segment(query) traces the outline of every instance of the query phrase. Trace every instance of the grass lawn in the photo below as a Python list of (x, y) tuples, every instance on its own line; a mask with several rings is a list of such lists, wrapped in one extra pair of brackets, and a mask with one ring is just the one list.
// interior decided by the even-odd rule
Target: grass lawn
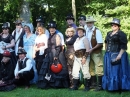
[(70, 91), (67, 89), (51, 89), (45, 90), (41, 89), (37, 89), (36, 86), (31, 86), (31, 88), (29, 89), (24, 89), (24, 87), (21, 87), (9, 92), (0, 92), (0, 97), (130, 97), (130, 92), (128, 91), (120, 93), (118, 92), (112, 92), (104, 91), (94, 92), (96, 91), (91, 90), (88, 92), (84, 92), (82, 87), (81, 89), (74, 91)]

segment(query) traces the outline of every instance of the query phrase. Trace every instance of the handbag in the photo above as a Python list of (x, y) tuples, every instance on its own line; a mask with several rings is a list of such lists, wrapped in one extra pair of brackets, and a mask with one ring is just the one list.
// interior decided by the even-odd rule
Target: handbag
[(62, 65), (58, 60), (54, 60), (54, 62), (52, 63), (50, 68), (53, 73), (57, 73), (61, 72), (62, 68), (63, 68)]
[(118, 53), (111, 53), (111, 64), (114, 65), (119, 65), (121, 63), (121, 59), (117, 60), (116, 59), (117, 55), (118, 57)]

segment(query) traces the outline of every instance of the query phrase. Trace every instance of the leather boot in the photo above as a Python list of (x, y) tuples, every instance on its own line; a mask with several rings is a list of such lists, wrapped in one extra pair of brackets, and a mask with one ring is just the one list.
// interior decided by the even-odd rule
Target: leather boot
[(90, 79), (91, 83), (90, 88), (93, 89), (95, 89), (97, 85), (97, 80), (96, 76), (91, 76), (91, 81)]
[(85, 87), (84, 91), (89, 91), (90, 89), (90, 79), (85, 79)]
[(96, 88), (95, 91), (99, 91), (103, 90), (102, 87), (102, 76), (98, 76), (97, 79), (98, 77), (98, 83)]
[(78, 90), (79, 84), (79, 79), (73, 79), (73, 87), (69, 89), (72, 90)]

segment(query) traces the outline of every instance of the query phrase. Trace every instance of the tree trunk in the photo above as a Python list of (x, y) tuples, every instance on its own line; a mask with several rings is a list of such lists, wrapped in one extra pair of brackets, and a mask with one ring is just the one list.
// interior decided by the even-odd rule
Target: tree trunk
[(76, 9), (75, 0), (72, 0), (72, 12), (75, 19), (75, 24), (76, 22)]

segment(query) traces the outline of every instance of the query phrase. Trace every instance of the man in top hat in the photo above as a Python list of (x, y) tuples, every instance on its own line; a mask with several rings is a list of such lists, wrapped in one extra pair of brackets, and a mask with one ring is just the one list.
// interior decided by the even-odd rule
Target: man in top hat
[[(103, 40), (102, 35), (100, 30), (94, 26), (95, 21), (96, 22), (92, 16), (90, 16), (86, 18), (87, 28), (86, 35), (89, 40), (90, 44), (90, 48), (92, 49), (89, 50), (90, 58), (91, 56), (90, 61), (90, 68), (91, 80), (91, 84), (92, 88), (95, 88), (96, 85), (96, 91), (98, 91), (102, 89), (102, 83), (103, 67), (103, 58), (102, 54)], [(98, 83), (97, 84), (97, 85), (94, 84)]]
[(3, 54), (3, 59), (1, 60), (0, 71), (0, 91), (8, 91), (13, 89), (16, 87), (13, 85), (14, 73), (14, 64), (13, 66), (10, 56), (11, 58), (11, 53), (9, 51), (5, 50)]
[(74, 27), (76, 31), (76, 29), (77, 27), (75, 23), (74, 22), (75, 20), (72, 13), (71, 13), (67, 15), (65, 19), (66, 19), (67, 25), (69, 27)]
[(19, 48), (18, 51), (19, 60), (17, 62), (14, 73), (15, 75), (15, 79), (14, 83), (17, 85), (25, 84), (23, 85), (27, 86), (24, 88), (29, 88), (30, 84), (29, 83), (34, 77), (34, 72), (32, 63), (30, 59), (26, 58), (26, 54), (27, 54), (25, 50), (23, 48)]
[[(35, 34), (38, 35), (37, 27), (42, 25), (43, 27), (44, 25), (44, 21), (42, 16), (39, 16), (36, 20), (37, 25), (36, 29)], [(49, 39), (49, 32), (46, 28), (45, 30), (45, 33)]]
[(25, 33), (25, 32), (22, 26), (22, 20), (19, 19), (14, 22), (16, 26), (16, 28), (12, 33), (13, 37), (14, 35), (15, 43), (15, 53), (18, 59), (17, 51), (18, 53), (18, 48), (21, 47), (23, 47), (23, 36)]
[(85, 15), (80, 15), (78, 19), (79, 23), (79, 25), (84, 27), (85, 30), (87, 30), (86, 17)]

